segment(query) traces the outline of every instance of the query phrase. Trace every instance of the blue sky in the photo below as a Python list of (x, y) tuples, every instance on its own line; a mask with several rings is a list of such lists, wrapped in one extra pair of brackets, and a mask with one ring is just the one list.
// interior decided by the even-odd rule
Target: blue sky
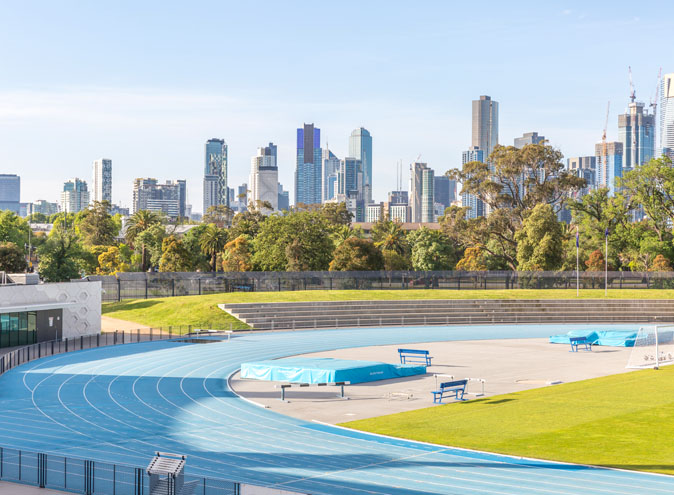
[(305, 121), (321, 128), (323, 139), (340, 158), (347, 154), (350, 130), (364, 125), (373, 135), (374, 197), (381, 201), (394, 186), (396, 162), (401, 159), (406, 166), (419, 155), (439, 174), (460, 164), (461, 151), (470, 145), (471, 100), (487, 93), (500, 103), (500, 144), (509, 144), (524, 132), (539, 131), (568, 157), (593, 153), (594, 143), (602, 136), (607, 100), (612, 100), (608, 139), (617, 139), (617, 114), (627, 106), (629, 92), (627, 68), (631, 64), (638, 99), (647, 103), (654, 94), (658, 69), (674, 72), (671, 46), (674, 6), (671, 2), (501, 2), (290, 1), (254, 2), (91, 2), (62, 0), (58, 2), (0, 2), (0, 173), (18, 173), (22, 178), (22, 201), (57, 200), (64, 180), (77, 176), (90, 182), (92, 160), (103, 156), (113, 160), (113, 201), (129, 207), (133, 177), (187, 178), (189, 199), (198, 212), (202, 203), (203, 143), (212, 136), (226, 139), (230, 155), (230, 187), (246, 181), (255, 149), (271, 141), (279, 145), (280, 180), (291, 192), (295, 165), (295, 129)]

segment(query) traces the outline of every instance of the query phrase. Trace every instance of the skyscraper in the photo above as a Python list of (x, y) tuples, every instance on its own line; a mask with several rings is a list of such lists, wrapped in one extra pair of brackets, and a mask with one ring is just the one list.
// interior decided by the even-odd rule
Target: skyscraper
[(156, 178), (137, 178), (134, 180), (133, 193), (133, 204), (132, 209), (133, 213), (143, 210), (147, 210), (164, 213), (167, 217), (176, 218), (185, 216), (186, 210), (186, 180), (181, 180), (173, 181), (169, 180), (164, 184), (159, 184)]
[(365, 128), (361, 127), (352, 131), (349, 140), (349, 156), (357, 159), (362, 162), (363, 176), (363, 185), (364, 199), (367, 205), (372, 202), (372, 138), (369, 132)]
[(214, 138), (208, 140), (205, 145), (205, 163), (203, 189), (203, 205), (204, 213), (206, 213), (209, 207), (219, 205), (229, 206), (228, 189), (228, 184), (227, 180), (228, 172), (228, 147), (224, 140)]
[(452, 180), (446, 176), (442, 175), (434, 177), (434, 202), (437, 204), (441, 204), (444, 210), (450, 206), (452, 202), (456, 200), (456, 181)]
[(101, 158), (93, 162), (93, 201), (107, 201), (112, 205), (112, 198), (111, 194), (112, 184), (112, 160)]
[(277, 155), (277, 146), (270, 142), (268, 146), (259, 148), (256, 156), (252, 157), (251, 162), (251, 171), (249, 181), (251, 192), (251, 201), (255, 203), (257, 201), (267, 201), (271, 206), (272, 210), (278, 210), (278, 178)]
[(597, 183), (597, 169), (596, 165), (597, 161), (597, 156), (583, 156), (579, 157), (575, 157), (567, 159), (567, 170), (573, 172), (578, 177), (586, 179), (586, 187), (581, 190), (579, 194), (581, 197), (588, 193), (590, 190), (595, 188)]
[(314, 124), (304, 124), (303, 128), (297, 128), (297, 150), (295, 180), (295, 204), (301, 203), (308, 204), (317, 204), (322, 202), (322, 151), (320, 145), (320, 129), (314, 127)]
[(479, 100), (473, 100), (472, 105), (472, 148), (477, 147), (484, 152), (484, 161), (488, 160), (493, 150), (498, 143), (498, 102), (494, 101), (488, 96), (482, 95)]
[[(466, 192), (462, 188), (461, 197), (461, 203), (463, 207), (468, 207), (469, 209), (466, 213), (466, 219), (475, 218), (484, 216), (484, 203), (474, 195)], [(462, 166), (467, 163), (476, 161), (484, 163), (485, 157), (484, 151), (478, 147), (473, 147), (470, 149), (462, 152)]]
[(86, 181), (82, 181), (75, 177), (73, 180), (65, 182), (61, 194), (61, 211), (68, 213), (76, 213), (87, 208), (90, 202), (90, 195)]
[(623, 168), (630, 170), (647, 162), (655, 156), (655, 124), (654, 115), (648, 114), (648, 111), (644, 112), (644, 102), (631, 102), (628, 107), (627, 112), (618, 116), (619, 140), (622, 144), (623, 150)]
[(434, 222), (434, 171), (428, 167), (426, 163), (416, 162), (410, 165), (410, 178), (409, 201), (411, 209), (411, 222), (422, 223)]
[(340, 159), (326, 147), (322, 152), (323, 169), (322, 173), (323, 177), (323, 189), (322, 196), (323, 202), (329, 201), (333, 199), (337, 193), (336, 189), (336, 185), (338, 182), (338, 175), (340, 167)]
[(0, 210), (10, 210), (19, 215), (20, 205), (20, 176), (13, 174), (0, 174)]
[(659, 155), (667, 155), (674, 160), (674, 73), (666, 74), (662, 77), (660, 92), (660, 103), (659, 101), (660, 115), (659, 124), (660, 130)]
[(622, 177), (624, 169), (624, 148), (622, 142), (606, 142), (607, 153), (606, 160), (604, 160), (603, 151), (603, 143), (600, 142), (595, 144), (596, 172), (596, 181), (597, 187), (609, 188), (610, 194), (614, 194), (615, 190), (615, 178)]
[(537, 132), (530, 132), (528, 133), (524, 133), (522, 137), (516, 138), (514, 140), (514, 147), (521, 149), (526, 145), (533, 144), (540, 144), (545, 140), (545, 136), (539, 136)]
[(289, 210), (290, 206), (289, 199), (289, 192), (284, 190), (283, 185), (279, 183), (278, 186), (278, 211), (285, 211)]

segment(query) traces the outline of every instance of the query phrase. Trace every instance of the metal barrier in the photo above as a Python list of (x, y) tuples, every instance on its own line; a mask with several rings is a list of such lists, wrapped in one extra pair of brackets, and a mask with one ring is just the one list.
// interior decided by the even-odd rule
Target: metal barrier
[[(84, 279), (102, 281), (104, 303), (131, 299), (143, 299), (242, 291), (259, 292), (304, 290), (373, 289), (440, 289), (463, 290), (514, 289), (572, 289), (576, 287), (576, 271), (558, 272), (464, 271), (377, 271), (342, 272), (321, 271), (317, 272), (212, 272), (176, 273), (121, 272), (114, 276), (90, 275)], [(608, 289), (631, 289), (674, 288), (674, 272), (625, 272), (608, 272)], [(581, 288), (603, 289), (606, 283), (604, 272), (585, 272), (578, 274)]]
[[(0, 447), (0, 480), (21, 483), (45, 488), (89, 495), (150, 495), (150, 477), (145, 468), (141, 468), (49, 454)], [(228, 480), (184, 475), (184, 485), (192, 487), (194, 495), (238, 495), (241, 491), (241, 484)]]
[[(0, 375), (17, 366), (43, 357), (80, 350), (116, 345), (171, 339), (199, 332), (190, 325), (172, 326), (165, 328), (150, 328), (122, 331), (108, 332), (104, 333), (36, 343), (18, 348), (0, 355)], [(233, 328), (233, 324), (228, 325), (229, 330), (219, 329), (216, 333), (222, 331), (227, 335)]]

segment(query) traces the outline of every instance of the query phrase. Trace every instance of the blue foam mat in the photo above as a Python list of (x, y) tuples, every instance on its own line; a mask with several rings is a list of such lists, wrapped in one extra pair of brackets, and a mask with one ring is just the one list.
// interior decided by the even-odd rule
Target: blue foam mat
[(418, 375), (426, 373), (426, 367), (421, 365), (390, 364), (381, 362), (348, 360), (329, 358), (288, 358), (282, 359), (245, 363), (241, 364), (241, 378), (275, 381), (282, 381), (298, 383), (320, 383), (349, 382), (353, 384)]
[(553, 343), (570, 344), (570, 337), (586, 337), (588, 341), (593, 345), (621, 347), (633, 347), (637, 334), (637, 330), (577, 330), (575, 331), (570, 331), (565, 334), (553, 335), (549, 337), (549, 342)]

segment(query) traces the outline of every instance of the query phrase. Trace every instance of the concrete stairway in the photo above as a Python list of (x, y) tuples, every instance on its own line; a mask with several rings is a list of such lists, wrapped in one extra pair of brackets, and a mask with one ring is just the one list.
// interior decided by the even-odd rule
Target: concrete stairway
[(519, 323), (674, 323), (674, 301), (665, 300), (437, 300), (403, 301), (337, 301), (315, 302), (237, 304), (220, 304), (221, 308), (257, 330), (397, 326)]

